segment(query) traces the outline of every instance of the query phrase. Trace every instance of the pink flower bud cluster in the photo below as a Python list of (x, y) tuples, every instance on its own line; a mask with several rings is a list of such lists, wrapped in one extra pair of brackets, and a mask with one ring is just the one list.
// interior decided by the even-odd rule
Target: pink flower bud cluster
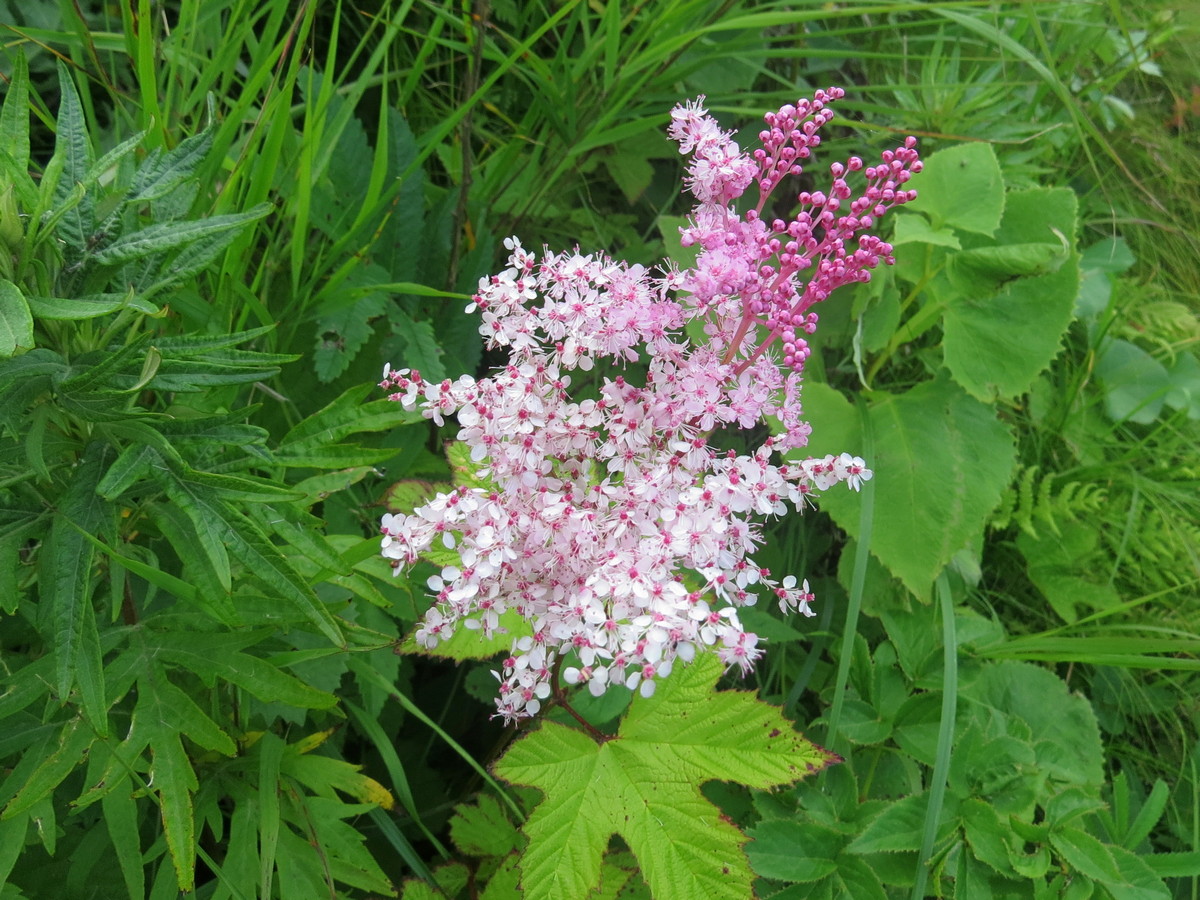
[[(761, 149), (746, 155), (696, 102), (675, 109), (669, 133), (692, 158), (686, 183), (699, 200), (682, 240), (702, 246), (695, 267), (658, 273), (597, 254), (533, 254), (509, 238), (509, 267), (482, 281), (467, 310), (481, 312), (481, 333), (492, 348), (507, 348), (510, 363), (488, 377), (428, 382), (417, 371), (385, 369), (382, 386), (394, 399), (441, 425), (452, 415), (487, 488), (462, 485), (411, 512), (382, 517), (382, 551), (397, 570), (438, 544), (459, 557), (428, 582), (437, 599), (416, 632), (416, 641), (431, 650), (462, 626), (492, 636), (511, 610), (529, 624), (500, 668), (498, 714), (508, 720), (535, 715), (549, 694), (554, 671), (598, 696), (617, 683), (648, 696), (676, 663), (712, 651), (729, 667), (748, 672), (763, 652), (757, 637), (743, 628), (738, 611), (767, 595), (786, 613), (812, 614), (808, 582), (779, 578), (753, 561), (765, 519), (805, 508), (811, 494), (844, 483), (856, 490), (873, 475), (862, 459), (845, 454), (787, 462), (782, 454), (805, 445), (810, 428), (799, 419), (800, 375), (808, 347), (796, 332), (812, 333), (817, 318), (807, 309), (840, 284), (863, 279), (880, 260), (891, 262), (889, 245), (864, 233), (852, 251), (846, 243), (886, 210), (915, 196), (900, 186), (920, 167), (911, 139), (864, 172), (867, 187), (842, 216), (841, 203), (853, 195), (843, 176), (863, 169), (857, 159), (835, 169), (829, 194), (800, 194), (801, 211), (792, 222), (767, 225), (758, 217), (766, 195), (807, 156), (830, 117), (825, 102), (842, 94), (835, 88), (768, 116)], [(717, 428), (751, 428), (771, 416), (781, 425), (753, 452), (718, 451), (707, 438)], [(730, 205), (757, 179), (763, 200), (741, 217)], [(635, 384), (615, 371), (637, 361), (646, 374)], [(693, 345), (684, 329), (695, 319), (708, 339)], [(572, 372), (585, 372), (600, 367), (572, 391)], [(797, 274), (810, 269), (811, 279), (800, 286)]]
[[(809, 309), (845, 284), (868, 281), (878, 262), (894, 263), (891, 245), (868, 232), (888, 209), (915, 199), (916, 192), (902, 187), (922, 168), (912, 136), (901, 146), (883, 153), (880, 165), (866, 167), (858, 156), (830, 166), (832, 181), (827, 191), (802, 192), (795, 196), (800, 208), (790, 220), (762, 218), (767, 200), (786, 176), (802, 174), (802, 163), (821, 142), (820, 129), (834, 118), (828, 104), (845, 94), (840, 88), (830, 88), (765, 116), (766, 128), (758, 134), (762, 146), (748, 155), (738, 153), (736, 145), (706, 112), (701, 99), (675, 109), (668, 135), (679, 142), (681, 152), (694, 154), (685, 183), (700, 202), (682, 234), (682, 245), (700, 247), (698, 260), (679, 285), (714, 324), (714, 342), (729, 358), (754, 356), (753, 344), (761, 348), (779, 340), (782, 365), (800, 372), (810, 349), (804, 336), (814, 333), (818, 316)], [(759, 183), (759, 202), (742, 216), (729, 205), (755, 179)], [(856, 196), (845, 176), (860, 172), (865, 183)]]

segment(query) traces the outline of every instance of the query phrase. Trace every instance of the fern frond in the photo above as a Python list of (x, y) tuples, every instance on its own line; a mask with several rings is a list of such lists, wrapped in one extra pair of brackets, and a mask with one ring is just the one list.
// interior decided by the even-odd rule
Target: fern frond
[(1040, 478), (1040, 466), (1022, 466), (1011, 484), (1002, 496), (1000, 505), (988, 523), (993, 530), (1003, 530), (1014, 524), (1035, 540), (1041, 538), (1035, 520), (1056, 535), (1061, 536), (1060, 523), (1076, 520), (1084, 516), (1096, 514), (1105, 507), (1108, 492), (1104, 486), (1093, 482), (1061, 481), (1061, 476), (1052, 473)]

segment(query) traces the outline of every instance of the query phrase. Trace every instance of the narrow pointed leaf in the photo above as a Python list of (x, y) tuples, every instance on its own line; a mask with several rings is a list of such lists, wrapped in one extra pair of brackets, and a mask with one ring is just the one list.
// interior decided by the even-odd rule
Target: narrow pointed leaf
[(195, 866), (195, 823), (192, 797), (198, 786), (197, 778), (181, 742), (179, 732), (173, 724), (169, 697), (163, 695), (161, 685), (165, 681), (161, 672), (155, 671), (139, 681), (138, 714), (147, 730), (151, 754), (150, 784), (158, 796), (163, 828), (180, 891), (189, 892), (194, 884)]
[(95, 553), (90, 534), (110, 530), (115, 511), (95, 490), (110, 450), (105, 444), (93, 443), (88, 445), (56, 514), (39, 563), (39, 578), (43, 598), (52, 616), (57, 664), (56, 688), (64, 699), (77, 683), (84, 709), (94, 726), (103, 733), (107, 732), (101, 657), (92, 597), (92, 572)]
[(7, 85), (3, 106), (0, 110), (0, 145), (9, 155), (18, 170), (28, 170), (30, 160), (29, 97), (29, 69), (23, 48), (18, 48), (10, 57), (12, 64), (12, 72)]
[(0, 814), (0, 819), (9, 819), (29, 810), (47, 798), (78, 765), (85, 761), (86, 751), (96, 739), (96, 735), (85, 721), (77, 717), (66, 724), (61, 732), (56, 749), (39, 763), (25, 783)]
[(180, 248), (217, 233), (242, 228), (267, 214), (271, 207), (267, 204), (263, 204), (245, 213), (231, 214), (190, 221), (157, 223), (122, 237), (110, 245), (92, 255), (92, 259), (97, 264), (114, 266), (124, 264), (150, 255)]
[(94, 155), (86, 127), (83, 110), (77, 91), (65, 65), (60, 60), (58, 69), (61, 97), (57, 120), (57, 139), (55, 153), (62, 161), (61, 175), (56, 187), (53, 200), (56, 212), (61, 214), (57, 230), (58, 236), (72, 249), (79, 253), (85, 249), (87, 239), (95, 227), (92, 198), (81, 188), (94, 162)]
[(260, 658), (232, 649), (225, 649), (211, 643), (191, 640), (192, 636), (172, 633), (156, 636), (155, 645), (158, 656), (165, 661), (187, 668), (203, 678), (219, 677), (242, 688), (265, 702), (280, 702), (304, 708), (330, 708), (338, 702), (332, 694), (311, 687)]

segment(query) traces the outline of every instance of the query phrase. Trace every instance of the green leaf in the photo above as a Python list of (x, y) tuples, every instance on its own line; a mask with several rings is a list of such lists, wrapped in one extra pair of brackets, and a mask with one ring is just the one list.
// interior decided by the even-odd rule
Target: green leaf
[(279, 702), (303, 708), (324, 709), (334, 706), (338, 700), (332, 694), (312, 688), (262, 659), (235, 649), (238, 634), (219, 634), (202, 635), (171, 632), (155, 635), (147, 641), (157, 656), (167, 662), (184, 667), (206, 679), (218, 677), (238, 686), (265, 702)]
[(104, 821), (130, 898), (145, 897), (145, 875), (138, 823), (138, 809), (130, 790), (113, 790), (104, 795), (101, 801)]
[(96, 493), (99, 476), (111, 448), (94, 441), (87, 446), (57, 511), (39, 561), (39, 581), (43, 599), (52, 620), (57, 663), (56, 687), (61, 698), (66, 698), (74, 686), (78, 685), (84, 712), (100, 734), (107, 735), (107, 719), (101, 653), (92, 598), (94, 548), (89, 535), (111, 531), (116, 510)]
[(890, 242), (895, 246), (914, 243), (922, 243), (961, 249), (961, 244), (955, 232), (951, 228), (934, 229), (923, 216), (908, 214), (901, 214), (896, 217), (893, 236)]
[(1150, 424), (1158, 417), (1167, 397), (1172, 391), (1171, 376), (1164, 365), (1138, 346), (1122, 339), (1115, 339), (1106, 344), (1100, 354), (1095, 369), (1096, 375), (1105, 391), (1105, 409), (1110, 418), (1117, 422), (1130, 421), (1139, 424)]
[(832, 829), (814, 822), (795, 820), (767, 820), (746, 832), (752, 840), (745, 848), (752, 868), (757, 875), (779, 881), (810, 883), (819, 881), (838, 869), (836, 859), (846, 842), (846, 836)]
[(514, 609), (510, 609), (499, 616), (499, 626), (489, 638), (480, 630), (474, 630), (463, 627), (455, 629), (450, 638), (440, 642), (435, 648), (429, 649), (417, 643), (414, 630), (404, 639), (399, 648), (402, 653), (423, 655), (457, 661), (490, 659), (500, 653), (509, 651), (514, 640), (533, 634), (532, 625)]
[(25, 353), (34, 348), (33, 319), (29, 306), (20, 288), (6, 280), (0, 278), (0, 359), (5, 359)]
[[(1120, 875), (1120, 881), (1103, 885), (1115, 900), (1171, 900), (1171, 893), (1164, 884), (1161, 876), (1151, 865), (1158, 855), (1150, 854), (1143, 856), (1117, 846), (1106, 846), (1118, 868)], [(1193, 875), (1197, 872), (1194, 867), (1188, 874)]]
[(1005, 201), (1002, 173), (995, 153), (989, 143), (967, 143), (938, 151), (924, 159), (924, 170), (910, 183), (918, 192), (917, 199), (906, 205), (906, 209), (924, 213), (930, 217), (936, 232), (947, 226), (969, 232), (990, 235), (999, 227)]
[[(922, 835), (929, 805), (928, 791), (903, 798), (887, 805), (865, 825), (846, 849), (848, 853), (865, 854), (892, 852), (920, 851), (922, 842)], [(950, 814), (944, 806), (939, 821), (939, 837), (944, 837), (952, 825)]]
[(66, 723), (60, 734), (57, 747), (36, 766), (25, 783), (4, 809), (0, 819), (9, 819), (29, 810), (48, 797), (77, 766), (86, 759), (87, 750), (97, 738), (96, 734), (83, 719), (77, 717)]
[(247, 212), (215, 216), (197, 220), (178, 222), (160, 222), (123, 236), (92, 255), (92, 261), (99, 265), (114, 266), (124, 264), (150, 255), (180, 248), (212, 235), (241, 228), (265, 216), (273, 208), (268, 204), (260, 204)]
[(83, 189), (84, 182), (94, 163), (94, 154), (86, 129), (83, 109), (77, 91), (65, 65), (58, 61), (58, 74), (61, 96), (57, 119), (55, 156), (61, 160), (62, 170), (54, 190), (52, 220), (58, 217), (57, 235), (77, 254), (82, 253), (95, 226), (92, 198)]
[[(950, 257), (949, 269), (961, 292), (947, 304), (944, 315), (945, 364), (958, 382), (977, 398), (988, 403), (998, 397), (1009, 399), (1025, 392), (1061, 349), (1061, 339), (1071, 321), (1079, 286), (1078, 257), (1062, 242), (1073, 241), (1077, 201), (1069, 189), (1037, 189), (1009, 194), (999, 238), (1013, 231), (1019, 240), (1046, 239), (1053, 243), (1010, 243), (964, 251)], [(1038, 226), (1025, 224), (1036, 211)], [(1026, 227), (1033, 233), (1019, 233)]]
[(1121, 875), (1109, 849), (1093, 836), (1079, 829), (1073, 828), (1063, 828), (1050, 831), (1050, 842), (1061, 857), (1077, 871), (1093, 879), (1107, 884), (1122, 881)]
[(1004, 661), (984, 667), (977, 678), (962, 688), (961, 694), (964, 698), (989, 706), (1026, 723), (1033, 735), (1038, 770), (1060, 783), (1099, 786), (1103, 781), (1103, 747), (1095, 714), (1087, 700), (1070, 692), (1066, 684), (1052, 672), (1031, 663)]
[(30, 158), (29, 99), (29, 70), (23, 47), (19, 48), (8, 57), (12, 62), (12, 71), (7, 84), (3, 106), (0, 110), (0, 145), (11, 158), (17, 170), (28, 171)]
[(195, 874), (195, 822), (192, 797), (200, 785), (182, 744), (172, 703), (177, 694), (165, 694), (166, 679), (152, 663), (139, 682), (138, 701), (135, 717), (148, 737), (151, 752), (150, 783), (158, 796), (166, 842), (173, 864), (179, 890), (185, 892), (192, 890)]
[(328, 405), (299, 423), (286, 434), (280, 446), (280, 452), (301, 454), (318, 447), (336, 444), (352, 434), (387, 430), (424, 420), (420, 413), (405, 410), (400, 403), (384, 399), (366, 402), (366, 397), (379, 389), (375, 384), (361, 384), (348, 389)]
[(135, 444), (127, 447), (122, 451), (96, 486), (97, 493), (106, 500), (113, 501), (145, 475), (153, 464), (162, 460), (157, 450), (144, 444)]
[(761, 788), (787, 784), (829, 765), (836, 757), (798, 735), (778, 711), (744, 692), (714, 692), (722, 666), (709, 654), (663, 681), (654, 697), (635, 701), (617, 736), (600, 744), (581, 732), (544, 720), (537, 730), (514, 743), (496, 767), (497, 774), (511, 782), (540, 788), (546, 796), (523, 827), (530, 843), (520, 863), (526, 900), (582, 898), (599, 883), (602, 857), (612, 834), (619, 833), (635, 854), (653, 895), (660, 900), (706, 897), (742, 900), (750, 894), (752, 874), (741, 846), (744, 838), (699, 791), (700, 784), (717, 778)]
[(71, 298), (29, 296), (27, 300), (31, 311), (38, 320), (80, 320), (100, 317), (127, 307), (149, 314), (157, 313), (157, 307), (138, 298), (130, 292), (125, 294), (111, 293), (103, 293)]
[(474, 804), (464, 804), (457, 807), (449, 822), (450, 836), (458, 850), (465, 855), (478, 857), (493, 856), (505, 856), (517, 847), (520, 839), (518, 831), (505, 814), (500, 802), (494, 797), (483, 793)]
[[(136, 203), (159, 199), (193, 175), (213, 145), (213, 125), (210, 118), (210, 124), (203, 131), (184, 140), (168, 152), (160, 148), (153, 151), (138, 168), (134, 175), (126, 203)], [(213, 110), (213, 99), (210, 94), (209, 101), (210, 116)]]
[[(1011, 434), (991, 409), (968, 395), (944, 376), (897, 395), (877, 394), (868, 412), (877, 457), (866, 462), (874, 471), (875, 508), (870, 551), (919, 598), (928, 598), (934, 578), (950, 560), (980, 532), (1007, 484), (1016, 458)], [(816, 455), (856, 450), (862, 446), (861, 425), (857, 412), (834, 389), (812, 382), (804, 387), (804, 412), (818, 423), (806, 452)], [(818, 505), (856, 539), (860, 538), (860, 497), (846, 488), (836, 488), (817, 497)]]
[(1188, 851), (1185, 852), (1147, 854), (1143, 859), (1152, 871), (1160, 877), (1186, 878), (1200, 876), (1200, 851)]
[(289, 602), (324, 633), (333, 643), (340, 646), (345, 642), (337, 622), (304, 579), (252, 521), (214, 494), (208, 486), (174, 477), (168, 488), (177, 498), (186, 495), (186, 502), (195, 509), (196, 515), (207, 516), (212, 529), (229, 554), (243, 562), (253, 577), (268, 587), (281, 598)]
[(854, 900), (888, 900), (888, 896), (885, 892), (879, 877), (866, 861), (849, 855), (842, 855), (838, 861), (838, 866), (833, 879), (835, 895), (840, 898), (854, 898)]

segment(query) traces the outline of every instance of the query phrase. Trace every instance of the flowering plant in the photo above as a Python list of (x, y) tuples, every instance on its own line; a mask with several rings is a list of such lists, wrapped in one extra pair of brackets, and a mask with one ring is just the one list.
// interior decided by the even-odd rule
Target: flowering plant
[[(811, 428), (801, 420), (800, 381), (818, 316), (812, 308), (843, 284), (867, 280), (879, 262), (892, 263), (891, 246), (869, 232), (881, 214), (916, 197), (904, 184), (922, 167), (912, 137), (869, 167), (856, 157), (832, 165), (829, 191), (799, 192), (797, 212), (789, 219), (764, 217), (767, 201), (788, 175), (799, 175), (843, 91), (834, 87), (767, 115), (758, 148), (746, 154), (703, 108), (703, 97), (672, 110), (669, 135), (690, 158), (684, 183), (697, 200), (680, 242), (699, 249), (694, 265), (682, 270), (667, 264), (658, 273), (599, 254), (530, 252), (509, 238), (509, 268), (482, 281), (467, 311), (479, 310), (488, 346), (508, 349), (509, 363), (489, 377), (427, 382), (418, 371), (385, 369), (382, 385), (399, 402), (442, 425), (447, 415), (457, 415), (459, 436), (492, 488), (461, 486), (408, 513), (382, 517), (382, 551), (398, 570), (440, 541), (459, 558), (428, 581), (437, 598), (415, 634), (420, 644), (432, 649), (460, 625), (492, 635), (509, 609), (530, 623), (531, 634), (516, 638), (499, 674), (498, 714), (507, 720), (536, 715), (561, 670), (567, 683), (584, 684), (596, 696), (618, 682), (647, 696), (676, 663), (711, 648), (726, 666), (748, 672), (762, 653), (757, 637), (743, 628), (737, 612), (765, 593), (785, 611), (812, 615), (808, 582), (774, 576), (750, 557), (762, 538), (762, 518), (804, 508), (813, 493), (843, 483), (856, 490), (873, 475), (862, 459), (846, 454), (790, 462), (783, 456), (805, 446)], [(718, 427), (750, 428), (775, 416), (775, 432), (751, 454), (718, 451), (707, 440)], [(595, 398), (573, 397), (570, 372), (646, 361), (644, 383), (604, 375)], [(741, 213), (733, 204), (756, 182), (757, 204)], [(855, 196), (846, 176), (860, 171), (866, 183)], [(705, 340), (694, 344), (685, 327), (698, 322)]]

